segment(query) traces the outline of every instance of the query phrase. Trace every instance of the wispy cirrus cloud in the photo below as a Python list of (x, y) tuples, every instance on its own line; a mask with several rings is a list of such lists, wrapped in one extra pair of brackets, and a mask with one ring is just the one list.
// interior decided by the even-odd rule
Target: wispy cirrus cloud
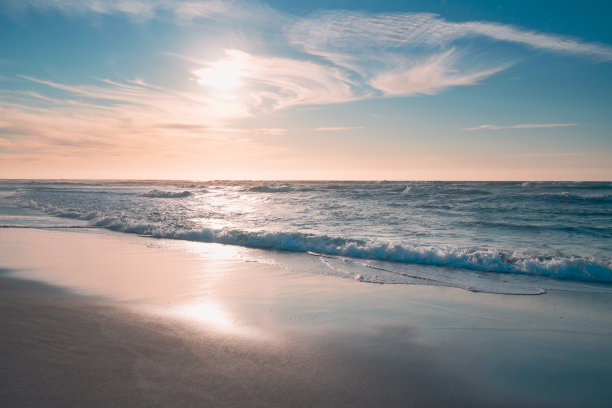
[(0, 135), (11, 142), (1, 145), (4, 155), (19, 157), (53, 156), (58, 157), (88, 157), (104, 151), (107, 156), (116, 157), (126, 154), (142, 155), (150, 152), (179, 150), (196, 138), (202, 139), (209, 143), (217, 143), (232, 138), (248, 143), (245, 138), (229, 128), (228, 121), (248, 114), (244, 107), (230, 101), (222, 101), (207, 95), (172, 90), (139, 81), (118, 82), (104, 79), (84, 85), (69, 85), (27, 76), (22, 76), (27, 83), (38, 87), (36, 92), (5, 91), (0, 102), (0, 117), (5, 118), (0, 127)]
[(534, 48), (548, 51), (594, 57), (606, 60), (612, 60), (612, 47), (605, 44), (584, 42), (573, 37), (543, 33), (503, 24), (477, 21), (471, 22), (450, 22), (434, 14), (421, 13), (369, 14), (343, 11), (326, 11), (298, 21), (287, 31), (291, 42), (302, 47), (309, 52), (327, 56), (329, 51), (339, 52), (351, 50), (361, 52), (370, 52), (372, 48), (380, 47), (400, 49), (407, 47), (446, 47), (456, 41), (473, 39), (480, 36), (490, 40), (522, 44)]
[(606, 61), (612, 60), (612, 47), (609, 45), (582, 41), (573, 37), (544, 33), (528, 30), (513, 26), (494, 23), (480, 22), (470, 22), (466, 23), (447, 23), (450, 27), (450, 31), (456, 31), (459, 37), (468, 37), (474, 35), (478, 35), (500, 41), (522, 44), (532, 48), (552, 52), (592, 57), (598, 59)]
[(310, 105), (346, 102), (359, 99), (363, 96), (355, 93), (353, 88), (354, 84), (344, 71), (335, 67), (306, 60), (272, 56), (256, 56), (240, 50), (226, 50), (225, 57), (200, 69), (195, 69), (192, 73), (200, 84), (214, 88), (214, 83), (208, 81), (207, 75), (227, 75), (227, 66), (233, 66), (236, 86), (241, 88), (233, 96), (229, 96), (235, 103), (240, 104), (250, 111), (267, 111), (287, 108), (298, 105)]
[(384, 95), (393, 96), (424, 94), (432, 95), (450, 87), (474, 85), (483, 80), (503, 70), (506, 67), (500, 66), (485, 70), (479, 70), (469, 69), (462, 72), (454, 68), (457, 61), (454, 48), (442, 53), (430, 56), (420, 63), (403, 69), (395, 69), (377, 74), (370, 82), (371, 86), (383, 92)]
[(499, 125), (485, 124), (474, 127), (466, 128), (462, 129), (466, 131), (487, 130), (494, 130), (517, 129), (528, 129), (549, 128), (568, 127), (577, 126), (577, 124), (571, 123), (548, 123), (544, 124), (525, 124), (507, 125), (501, 126)]
[(583, 41), (573, 37), (540, 32), (511, 25), (483, 21), (451, 22), (435, 14), (423, 12), (413, 13), (368, 13), (343, 10), (321, 11), (305, 18), (298, 18), (274, 9), (263, 2), (239, 0), (26, 0), (5, 0), (4, 5), (6, 10), (36, 9), (41, 10), (59, 10), (65, 13), (116, 15), (120, 14), (129, 16), (137, 20), (164, 18), (168, 15), (176, 17), (178, 22), (200, 17), (209, 18), (223, 16), (235, 20), (267, 15), (266, 21), (275, 20), (281, 25), (287, 24), (287, 32), (291, 42), (319, 55), (325, 55), (327, 51), (379, 47), (382, 43), (385, 47), (426, 46), (445, 47), (454, 41), (470, 39), (480, 36), (496, 41), (515, 43), (542, 50), (593, 57), (604, 60), (612, 60), (612, 47), (604, 44)]
[(571, 157), (580, 157), (585, 156), (585, 153), (577, 152), (554, 152), (552, 153), (527, 153), (512, 155), (507, 157), (514, 158), (550, 158)]
[[(264, 56), (238, 49), (226, 49), (225, 63), (240, 60), (243, 64), (241, 75), (250, 85), (243, 104), (264, 109), (281, 109), (297, 105), (338, 103), (376, 97), (395, 96), (433, 95), (453, 87), (476, 85), (513, 65), (517, 59), (493, 52), (481, 53), (474, 51), (484, 44), (520, 44), (530, 49), (593, 58), (604, 61), (612, 61), (612, 47), (605, 44), (591, 43), (567, 36), (537, 32), (510, 25), (482, 21), (452, 22), (431, 13), (368, 13), (337, 10), (318, 12), (302, 19), (273, 9), (264, 3), (239, 0), (184, 0), (107, 0), (11, 0), (8, 4), (13, 8), (58, 9), (67, 13), (123, 14), (141, 19), (165, 18), (168, 14), (178, 17), (178, 21), (200, 17), (210, 18), (223, 16), (224, 22), (249, 21), (249, 29), (276, 33), (275, 42), (284, 35), (290, 51)], [(204, 62), (188, 56), (180, 56), (188, 61), (203, 66), (192, 71), (201, 84), (206, 84), (210, 71)]]
[[(249, 137), (259, 135), (280, 136), (288, 133), (286, 128), (259, 128), (249, 132), (231, 126), (234, 120), (249, 117), (259, 112), (267, 112), (299, 105), (322, 104), (355, 100), (350, 83), (338, 69), (329, 69), (315, 62), (278, 57), (256, 56), (239, 50), (227, 50), (226, 55), (217, 61), (189, 61), (201, 67), (184, 73), (192, 76), (194, 86), (187, 90), (181, 91), (149, 83), (140, 79), (128, 80), (95, 79), (84, 84), (70, 84), (24, 75), (18, 76), (26, 90), (6, 91), (0, 105), (0, 117), (4, 118), (0, 135), (7, 134), (17, 143), (7, 142), (2, 146), (7, 153), (18, 154), (23, 151), (53, 154), (61, 156), (74, 154), (76, 146), (83, 145), (82, 156), (101, 148), (108, 152), (126, 150), (141, 150), (138, 146), (153, 146), (152, 141), (184, 140), (190, 138), (233, 141), (243, 146), (250, 144)], [(218, 89), (213, 81), (205, 81), (203, 76), (213, 74), (223, 81), (228, 62), (235, 63), (235, 70), (230, 73), (233, 89)]]
[[(516, 63), (516, 57), (509, 57), (502, 52), (494, 53), (495, 47), (507, 44), (520, 44), (529, 49), (596, 59), (602, 61), (612, 61), (612, 47), (605, 44), (591, 43), (570, 37), (554, 34), (541, 33), (509, 25), (479, 21), (455, 23), (429, 13), (368, 14), (359, 12), (339, 11), (324, 11), (296, 21), (286, 29), (288, 40), (295, 47), (347, 71), (347, 75), (377, 96), (405, 96), (423, 94), (433, 95), (451, 87), (475, 85)], [(476, 51), (484, 47), (492, 49), (485, 55)]]
[(257, 134), (273, 136), (280, 136), (285, 135), (288, 133), (288, 129), (284, 128), (257, 128), (252, 131)]
[(208, 18), (226, 13), (231, 9), (236, 2), (231, 0), (207, 0), (201, 1), (189, 0), (86, 0), (7, 0), (5, 5), (7, 9), (20, 10), (28, 9), (51, 10), (59, 10), (65, 13), (74, 14), (83, 14), (87, 13), (107, 15), (126, 15), (134, 20), (143, 21), (170, 14), (181, 21), (200, 17)]
[[(227, 100), (222, 100), (210, 95), (178, 91), (135, 80), (120, 82), (104, 79), (100, 79), (96, 82), (84, 85), (69, 85), (22, 75), (21, 77), (28, 81), (66, 92), (63, 97), (51, 98), (32, 91), (29, 95), (34, 103), (38, 99), (44, 101), (51, 101), (55, 105), (45, 108), (60, 112), (74, 112), (78, 108), (85, 110), (106, 111), (118, 118), (129, 117), (132, 123), (139, 121), (159, 127), (165, 123), (186, 127), (210, 127), (221, 126), (227, 119), (241, 117), (247, 115), (246, 107)], [(24, 102), (23, 106), (34, 107), (40, 104)]]
[(345, 70), (348, 76), (356, 82), (363, 93), (375, 96), (407, 96), (423, 94), (433, 95), (450, 87), (474, 85), (511, 65), (509, 61), (482, 61), (470, 57), (468, 50), (457, 46), (453, 43), (457, 38), (437, 32), (431, 26), (433, 15), (427, 13), (405, 14), (375, 14), (371, 15), (342, 11), (321, 12), (311, 17), (298, 20), (286, 30), (288, 40), (293, 46)]

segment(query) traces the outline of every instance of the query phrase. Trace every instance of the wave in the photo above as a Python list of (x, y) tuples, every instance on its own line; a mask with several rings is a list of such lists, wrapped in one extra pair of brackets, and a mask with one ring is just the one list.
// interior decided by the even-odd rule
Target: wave
[(533, 224), (498, 221), (478, 221), (468, 220), (456, 222), (456, 225), (465, 227), (476, 226), (483, 228), (488, 228), (502, 230), (533, 231), (540, 232), (558, 232), (585, 235), (595, 237), (612, 238), (612, 230), (606, 226), (584, 225), (578, 225), (574, 223), (570, 225), (564, 224), (560, 222), (553, 224), (531, 223)]
[(257, 186), (253, 186), (248, 188), (247, 190), (251, 192), (272, 193), (276, 193), (291, 192), (295, 190), (292, 186), (286, 185), (275, 186), (271, 185), (261, 185)]
[(579, 194), (574, 194), (567, 192), (563, 192), (559, 193), (546, 193), (540, 194), (539, 198), (553, 202), (565, 202), (567, 203), (572, 202), (584, 204), (606, 204), (612, 202), (612, 194), (585, 195)]
[(156, 198), (182, 198), (187, 197), (192, 195), (192, 193), (188, 191), (176, 192), (165, 191), (154, 189), (142, 195), (143, 197)]
[(452, 188), (442, 187), (435, 185), (408, 185), (400, 189), (395, 189), (401, 194), (426, 194), (457, 195), (459, 196), (462, 195), (470, 196), (475, 195), (488, 195), (492, 194), (491, 192), (486, 190), (473, 188)]
[(408, 264), (423, 265), (466, 269), (475, 271), (544, 276), (558, 279), (588, 282), (612, 283), (612, 259), (580, 256), (547, 256), (500, 250), (426, 245), (418, 243), (408, 243), (398, 244), (323, 235), (318, 235), (294, 232), (252, 231), (236, 229), (193, 229), (186, 225), (154, 223), (136, 219), (124, 213), (104, 216), (97, 211), (86, 211), (76, 208), (59, 208), (51, 206), (41, 206), (35, 202), (29, 201), (21, 204), (56, 216), (90, 221), (92, 226), (120, 232), (131, 233), (159, 238), (228, 244), (255, 248), (304, 252), (315, 252), (321, 254)]
[(441, 191), (440, 186), (428, 183), (419, 183), (417, 184), (413, 184), (405, 186), (400, 192), (400, 194), (435, 194)]
[(395, 244), (293, 232), (246, 231), (237, 229), (205, 229), (197, 230), (177, 229), (144, 223), (132, 222), (112, 217), (96, 221), (95, 226), (121, 232), (133, 233), (152, 237), (227, 244), (255, 248), (307, 252), (355, 258), (387, 261), (400, 263), (460, 268), (484, 272), (491, 272), (545, 276), (560, 279), (605, 283), (612, 283), (612, 260), (573, 256), (543, 256), (498, 250), (424, 245), (415, 243)]

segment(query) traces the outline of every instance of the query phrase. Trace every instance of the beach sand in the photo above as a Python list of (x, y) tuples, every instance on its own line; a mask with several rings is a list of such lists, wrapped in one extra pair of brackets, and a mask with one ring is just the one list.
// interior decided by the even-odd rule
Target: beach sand
[(609, 406), (612, 401), (612, 323), (610, 294), (554, 291), (538, 296), (515, 296), (475, 293), (453, 288), (400, 285), (375, 285), (311, 273), (297, 273), (266, 262), (251, 262), (254, 250), (218, 245), (161, 240), (95, 231), (61, 231), (5, 228), (0, 231), (0, 359), (0, 406), (238, 406), (320, 407), (345, 406)]

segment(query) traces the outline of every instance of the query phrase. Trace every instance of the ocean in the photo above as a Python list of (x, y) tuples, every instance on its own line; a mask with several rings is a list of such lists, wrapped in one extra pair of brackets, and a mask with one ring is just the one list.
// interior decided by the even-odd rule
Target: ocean
[(456, 287), (477, 292), (517, 294), (540, 294), (550, 290), (612, 291), (612, 182), (344, 182), (332, 181), (292, 182), (220, 181), (198, 182), (146, 181), (6, 181), (0, 181), (0, 226), (30, 228), (87, 228), (169, 239), (218, 243), (249, 248), (243, 255), (247, 261), (274, 263), (286, 268), (380, 284), (418, 284)]

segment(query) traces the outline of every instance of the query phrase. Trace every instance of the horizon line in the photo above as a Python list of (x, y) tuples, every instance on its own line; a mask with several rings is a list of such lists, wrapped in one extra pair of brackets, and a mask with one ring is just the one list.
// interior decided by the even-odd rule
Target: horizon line
[(328, 182), (509, 182), (569, 182), (567, 183), (581, 182), (585, 183), (592, 182), (607, 182), (612, 183), (612, 180), (604, 179), (270, 179), (263, 178), (259, 179), (210, 179), (206, 180), (186, 179), (149, 179), (145, 178), (141, 179), (121, 178), (0, 178), (0, 182), (9, 181), (13, 182), (24, 181), (35, 181), (52, 182), (73, 181), (80, 182), (84, 181), (107, 182), (177, 182), (200, 183), (225, 182), (274, 182), (297, 183), (301, 182), (305, 183)]

